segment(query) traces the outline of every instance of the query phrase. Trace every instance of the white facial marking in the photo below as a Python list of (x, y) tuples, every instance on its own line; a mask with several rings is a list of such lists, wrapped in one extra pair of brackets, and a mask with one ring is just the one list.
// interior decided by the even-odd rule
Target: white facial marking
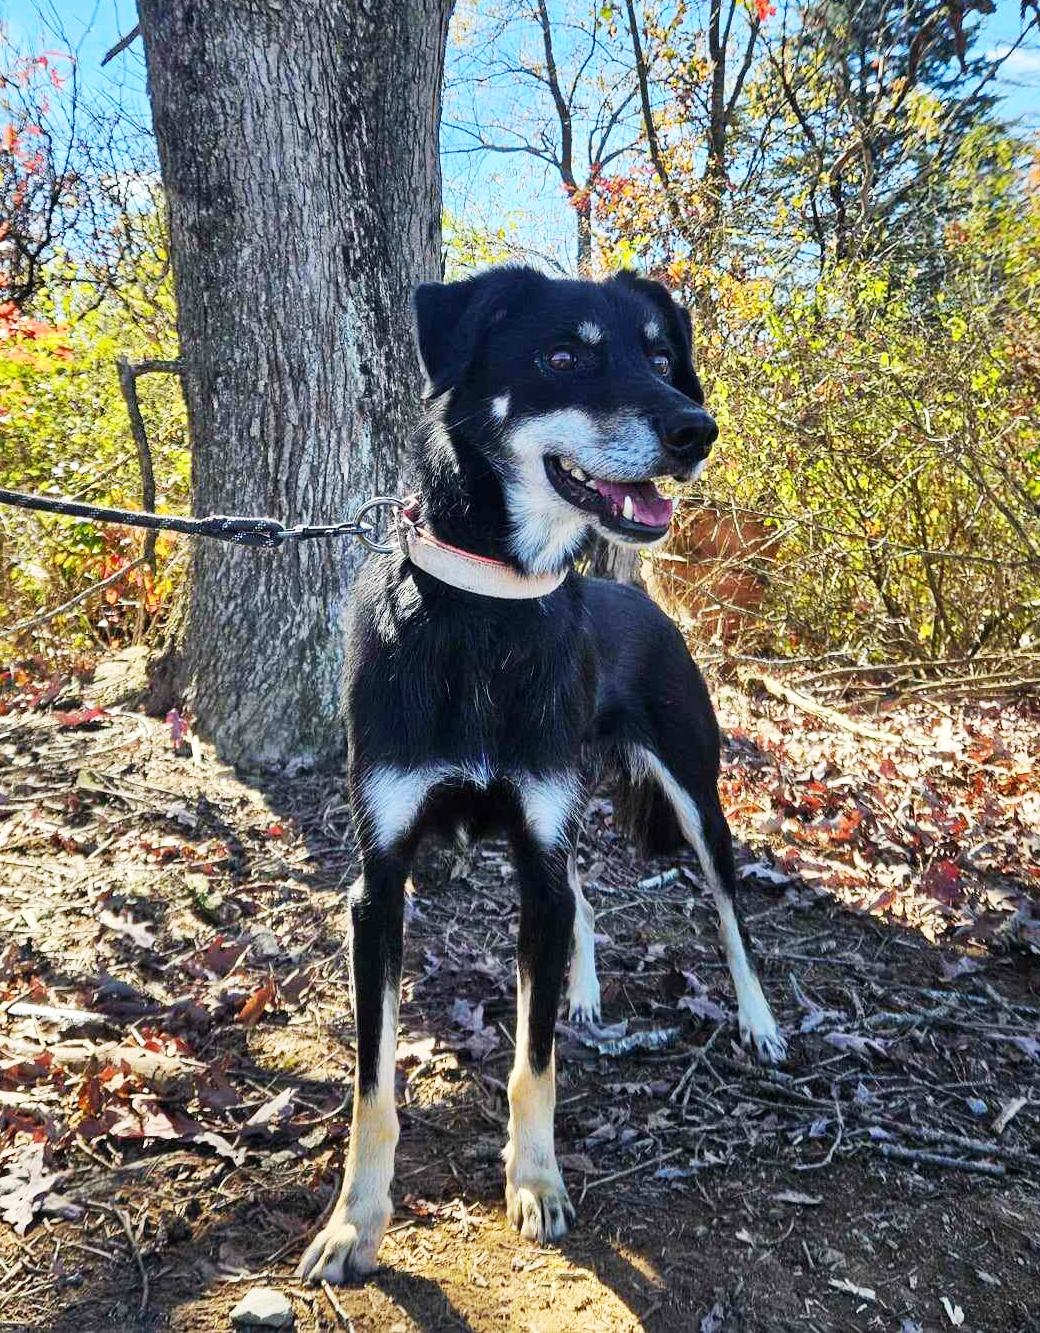
[(568, 978), (569, 1019), (572, 1023), (598, 1023), (601, 1018), (601, 994), (595, 964), (594, 946), (595, 920), (593, 909), (583, 894), (573, 855), (568, 861), (568, 878), (575, 897), (576, 908), (573, 935), (573, 946)]
[(506, 1206), (510, 1220), (526, 1239), (542, 1244), (566, 1233), (572, 1208), (555, 1157), (553, 1130), (555, 1095), (553, 1055), (543, 1073), (534, 1074), (529, 1059), (530, 984), (518, 974), (516, 1043), (514, 1063), (508, 1085), (509, 1118), (507, 1144), (503, 1153), (506, 1166)]
[(596, 324), (590, 321), (584, 321), (578, 325), (577, 333), (580, 339), (587, 344), (591, 345), (595, 345), (601, 342), (603, 338), (603, 333), (601, 328)]
[(652, 342), (660, 337), (660, 327), (656, 320), (650, 319), (644, 326), (644, 332), (647, 340)]
[(352, 1129), (342, 1188), (330, 1220), (309, 1246), (297, 1270), (299, 1276), (313, 1282), (342, 1283), (346, 1277), (371, 1273), (377, 1266), (376, 1254), (391, 1216), (390, 1185), (392, 1179), (399, 1126), (394, 1097), (394, 1079), (399, 992), (396, 985), (384, 990), (376, 1086), (362, 1097), (359, 1078), (355, 1077)]
[(738, 1018), (742, 1036), (751, 1041), (761, 1057), (775, 1061), (783, 1058), (786, 1047), (746, 952), (730, 896), (720, 881), (713, 857), (705, 839), (701, 817), (695, 802), (656, 755), (643, 747), (634, 746), (629, 749), (629, 768), (635, 777), (653, 776), (671, 803), (684, 836), (695, 851), (703, 874), (713, 894), (720, 921), (720, 932), (738, 1002)]
[(624, 539), (598, 523), (595, 517), (576, 508), (558, 494), (545, 473), (544, 458), (566, 456), (572, 463), (571, 476), (620, 481), (649, 477), (661, 468), (660, 440), (646, 419), (632, 412), (618, 412), (598, 419), (575, 407), (523, 419), (503, 433), (513, 463), (509, 473), (503, 477), (503, 487), (512, 526), (511, 543), (513, 551), (530, 573), (554, 572), (574, 556), (588, 528), (595, 527), (604, 537), (624, 543)]
[(697, 480), (701, 475), (707, 466), (708, 462), (708, 458), (706, 458), (699, 461), (695, 466), (690, 475), (690, 480)]
[(510, 396), (508, 392), (502, 395), (494, 398), (491, 403), (491, 410), (494, 417), (500, 422), (504, 422), (508, 415), (510, 404)]
[(529, 777), (521, 778), (518, 784), (520, 797), (526, 821), (532, 834), (545, 847), (550, 848), (559, 844), (564, 836), (568, 819), (573, 815), (579, 794), (578, 782), (573, 774), (567, 773), (544, 779)]

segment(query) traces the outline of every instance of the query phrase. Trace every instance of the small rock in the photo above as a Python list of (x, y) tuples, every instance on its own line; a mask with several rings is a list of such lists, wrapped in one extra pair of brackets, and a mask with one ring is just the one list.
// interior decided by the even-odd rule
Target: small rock
[(250, 940), (251, 952), (257, 959), (265, 961), (278, 957), (284, 952), (281, 943), (273, 931), (266, 927), (260, 927), (251, 933)]
[(244, 1327), (258, 1327), (280, 1329), (291, 1329), (294, 1325), (294, 1314), (288, 1299), (276, 1289), (265, 1287), (257, 1287), (248, 1291), (230, 1313), (231, 1322)]
[(967, 1105), (970, 1112), (976, 1117), (981, 1119), (987, 1116), (989, 1108), (987, 1103), (983, 1099), (973, 1097), (967, 1100)]

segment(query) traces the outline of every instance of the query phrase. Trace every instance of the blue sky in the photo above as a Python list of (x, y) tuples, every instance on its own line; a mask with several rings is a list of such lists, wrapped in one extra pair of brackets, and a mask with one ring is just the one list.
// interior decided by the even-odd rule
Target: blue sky
[[(0, 0), (0, 20), (17, 46), (32, 50), (70, 48), (76, 54), (79, 77), (85, 86), (129, 110), (142, 120), (148, 116), (143, 57), (140, 39), (102, 70), (100, 62), (106, 52), (137, 23), (135, 0)], [(537, 162), (512, 155), (487, 161), (474, 171), (458, 158), (445, 158), (445, 199), (449, 208), (487, 226), (511, 218), (517, 221), (522, 238), (532, 244), (544, 237), (543, 248), (552, 253), (567, 248), (573, 225), (557, 179), (547, 178)], [(1033, 131), (1040, 130), (1040, 40), (1034, 39), (1010, 58), (998, 87), (1006, 117)], [(996, 13), (983, 19), (981, 49), (997, 54), (1020, 35), (1020, 0), (997, 0)]]

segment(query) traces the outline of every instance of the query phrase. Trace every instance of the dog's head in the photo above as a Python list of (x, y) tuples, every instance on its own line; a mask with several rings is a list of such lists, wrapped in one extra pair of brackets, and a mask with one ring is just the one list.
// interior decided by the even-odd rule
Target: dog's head
[(510, 528), (508, 544), (519, 565), (535, 573), (557, 569), (577, 552), (590, 529), (620, 543), (650, 545), (665, 538), (671, 518), (672, 502), (660, 495), (652, 479), (668, 476), (681, 480), (699, 476), (717, 432), (693, 365), (691, 319), (661, 284), (626, 272), (600, 283), (554, 280), (528, 268), (498, 268), (462, 282), (420, 285), (415, 296), (418, 345), (427, 379), (426, 397), (456, 450), (479, 449), (500, 481)]

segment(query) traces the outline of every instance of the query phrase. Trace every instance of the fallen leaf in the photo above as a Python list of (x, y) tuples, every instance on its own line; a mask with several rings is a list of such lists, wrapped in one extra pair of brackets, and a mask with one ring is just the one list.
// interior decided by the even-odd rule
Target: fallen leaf
[(716, 1303), (708, 1313), (702, 1317), (699, 1327), (699, 1333), (722, 1333), (725, 1316), (725, 1310), (721, 1304)]
[(956, 1327), (960, 1327), (965, 1322), (965, 1314), (961, 1307), (951, 1302), (949, 1298), (945, 1295), (940, 1298), (944, 1309), (951, 1324)]
[(287, 1110), (293, 1095), (293, 1090), (289, 1087), (266, 1103), (259, 1109), (245, 1122), (244, 1129), (253, 1129), (269, 1127), (276, 1120)]
[(1028, 1099), (1024, 1097), (1018, 1097), (1003, 1103), (1000, 1112), (993, 1122), (992, 1128), (995, 1135), (999, 1136), (1010, 1122), (1027, 1103)]
[(858, 1286), (846, 1279), (828, 1279), (831, 1287), (864, 1300), (877, 1301), (875, 1289)]
[(100, 921), (110, 929), (123, 936), (139, 947), (147, 949), (154, 948), (156, 941), (154, 934), (143, 925), (134, 922), (128, 917), (121, 917), (107, 910), (102, 910), (98, 915)]
[(57, 712), (53, 715), (61, 725), (67, 727), (78, 727), (88, 725), (107, 715), (104, 709), (96, 707), (89, 707), (84, 709), (67, 712)]
[(269, 1004), (274, 1001), (276, 994), (276, 988), (273, 981), (268, 981), (254, 992), (239, 1009), (236, 1015), (236, 1021), (245, 1027), (252, 1027), (257, 1023)]

